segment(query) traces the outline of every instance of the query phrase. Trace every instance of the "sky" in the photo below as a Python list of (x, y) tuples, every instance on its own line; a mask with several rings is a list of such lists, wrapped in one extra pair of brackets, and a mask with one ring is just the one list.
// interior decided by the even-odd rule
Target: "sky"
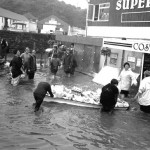
[(74, 6), (82, 8), (82, 9), (86, 9), (88, 4), (87, 1), (88, 0), (60, 0), (58, 1), (63, 1), (68, 4), (74, 5)]

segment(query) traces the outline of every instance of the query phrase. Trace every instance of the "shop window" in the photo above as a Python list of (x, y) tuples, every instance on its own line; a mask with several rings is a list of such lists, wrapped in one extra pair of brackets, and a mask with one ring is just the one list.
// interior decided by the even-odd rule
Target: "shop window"
[(17, 28), (17, 29), (22, 30), (22, 25), (19, 25), (18, 23)]
[(113, 65), (117, 65), (118, 53), (111, 53), (110, 56), (110, 64)]

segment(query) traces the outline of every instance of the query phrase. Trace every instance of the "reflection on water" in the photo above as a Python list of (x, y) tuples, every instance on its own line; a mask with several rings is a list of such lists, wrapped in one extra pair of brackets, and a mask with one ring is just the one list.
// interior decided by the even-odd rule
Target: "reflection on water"
[[(105, 113), (97, 109), (76, 107), (63, 104), (59, 104), (51, 103), (44, 102), (40, 111), (36, 113), (33, 112), (33, 106), (34, 100), (32, 94), (33, 90), (39, 81), (46, 81), (46, 75), (42, 73), (38, 73), (35, 77), (35, 81), (31, 82), (27, 81), (22, 81), (21, 84), (16, 87), (12, 87), (7, 80), (6, 76), (0, 76), (0, 121), (0, 150), (27, 150), (31, 149), (52, 150), (101, 150), (99, 149), (106, 150), (111, 149), (115, 150), (126, 149), (134, 149), (145, 150), (150, 147), (149, 141), (150, 135), (149, 129), (150, 125), (150, 115), (142, 113), (138, 109), (130, 111), (124, 111), (118, 110), (111, 114)], [(77, 85), (75, 77), (74, 79), (69, 79), (72, 81), (67, 81), (58, 79), (59, 83), (67, 84), (69, 87), (73, 82)], [(86, 88), (90, 79), (86, 79), (85, 83), (82, 85)]]

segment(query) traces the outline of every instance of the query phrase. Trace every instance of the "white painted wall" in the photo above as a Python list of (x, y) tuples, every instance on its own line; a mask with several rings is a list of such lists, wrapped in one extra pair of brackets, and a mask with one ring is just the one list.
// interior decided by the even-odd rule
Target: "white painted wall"
[(87, 29), (87, 35), (89, 36), (106, 37), (114, 37), (121, 38), (119, 37), (123, 38), (122, 37), (126, 38), (143, 39), (150, 39), (150, 34), (149, 36), (150, 31), (150, 27), (117, 27), (95, 26), (88, 26)]
[(29, 27), (29, 32), (33, 32), (37, 33), (38, 31), (37, 27), (37, 23), (33, 22), (29, 22), (28, 29)]
[(3, 20), (2, 16), (1, 18), (0, 16), (0, 30), (2, 30), (4, 25)]
[(55, 32), (56, 28), (56, 25), (44, 24), (43, 26), (43, 30), (42, 28), (41, 33), (50, 33), (50, 29), (51, 30)]

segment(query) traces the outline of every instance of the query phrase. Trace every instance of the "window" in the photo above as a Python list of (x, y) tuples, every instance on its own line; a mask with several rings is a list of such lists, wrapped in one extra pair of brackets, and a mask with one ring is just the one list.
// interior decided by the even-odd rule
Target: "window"
[(100, 4), (99, 9), (99, 21), (109, 21), (109, 13), (110, 3), (102, 3), (104, 4)]
[(92, 6), (89, 6), (89, 11), (88, 20), (90, 17), (90, 20), (93, 16), (92, 14), (91, 16), (92, 12), (91, 14), (92, 10), (94, 14), (94, 18), (92, 19), (95, 21), (109, 21), (109, 13), (110, 3), (103, 3), (95, 5), (94, 6), (94, 10)]
[(117, 65), (118, 54), (116, 53), (111, 53), (110, 58), (110, 64), (115, 65)]
[(99, 5), (95, 5), (95, 12), (94, 17), (94, 21), (97, 21), (98, 20), (99, 10)]

